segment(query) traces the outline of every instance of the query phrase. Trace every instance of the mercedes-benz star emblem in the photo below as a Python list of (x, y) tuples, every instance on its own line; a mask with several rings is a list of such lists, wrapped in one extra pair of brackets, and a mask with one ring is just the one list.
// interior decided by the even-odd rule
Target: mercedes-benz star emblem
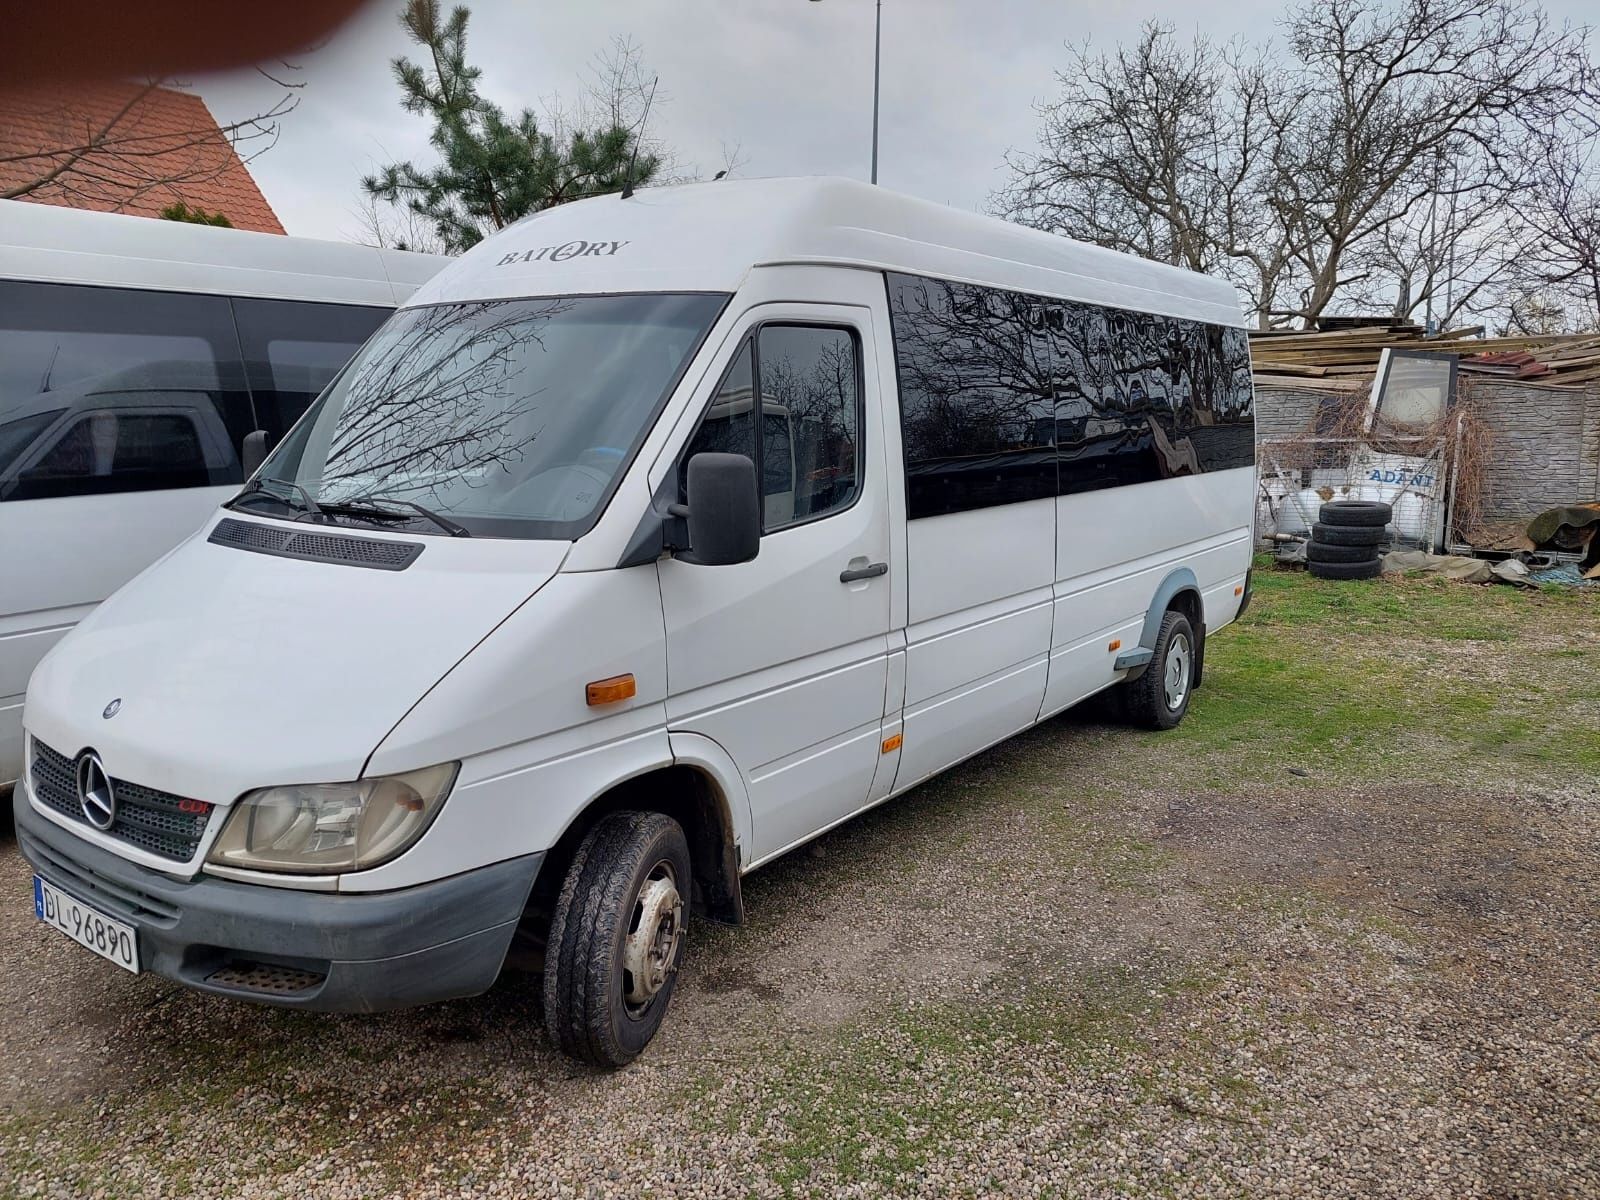
[(109, 719), (115, 716), (118, 712), (122, 704), (121, 698), (116, 698), (107, 704), (102, 713), (103, 719)]
[(109, 830), (115, 820), (116, 800), (111, 780), (98, 755), (91, 750), (80, 756), (76, 769), (76, 779), (79, 802), (84, 816), (88, 823), (100, 830)]

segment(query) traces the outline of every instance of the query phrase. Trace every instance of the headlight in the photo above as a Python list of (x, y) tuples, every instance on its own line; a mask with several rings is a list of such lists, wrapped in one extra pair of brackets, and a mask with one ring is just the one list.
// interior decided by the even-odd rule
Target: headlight
[(448, 763), (407, 773), (337, 784), (294, 785), (261, 789), (248, 793), (235, 804), (207, 859), (214, 864), (276, 872), (329, 874), (369, 868), (393, 858), (421, 837), (453, 786), (459, 763)]

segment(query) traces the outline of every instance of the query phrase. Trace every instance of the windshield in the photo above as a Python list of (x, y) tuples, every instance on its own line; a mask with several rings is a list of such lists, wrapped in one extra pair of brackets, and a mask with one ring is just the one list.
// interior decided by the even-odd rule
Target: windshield
[[(571, 539), (590, 528), (695, 349), (726, 300), (722, 295), (649, 295), (568, 297), (463, 303), (402, 310), (377, 331), (262, 467), (261, 481), (295, 485), (274, 489), (276, 494), (307, 497), (330, 520), (403, 520), (421, 532), (440, 532), (439, 516), (476, 535)], [(406, 506), (424, 506), (429, 518)]]

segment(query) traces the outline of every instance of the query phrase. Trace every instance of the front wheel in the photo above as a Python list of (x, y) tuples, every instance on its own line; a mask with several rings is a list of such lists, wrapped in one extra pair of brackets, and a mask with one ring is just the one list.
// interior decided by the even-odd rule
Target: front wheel
[(1194, 686), (1196, 655), (1196, 636), (1188, 618), (1175, 611), (1168, 611), (1163, 617), (1151, 660), (1141, 677), (1123, 685), (1125, 709), (1131, 722), (1152, 729), (1163, 730), (1175, 727), (1185, 714)]
[(544, 970), (545, 1021), (552, 1041), (564, 1053), (602, 1068), (619, 1068), (639, 1056), (663, 1021), (676, 981), (691, 888), (690, 860), (685, 835), (676, 821), (659, 813), (621, 812), (606, 816), (584, 837), (568, 870), (552, 917)]

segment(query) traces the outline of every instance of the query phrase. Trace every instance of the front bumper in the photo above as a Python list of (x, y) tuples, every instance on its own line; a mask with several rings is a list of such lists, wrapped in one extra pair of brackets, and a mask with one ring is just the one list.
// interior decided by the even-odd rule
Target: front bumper
[(476, 995), (488, 989), (497, 977), (543, 858), (538, 852), (400, 891), (364, 895), (310, 892), (203, 877), (187, 882), (142, 867), (80, 840), (33, 811), (20, 787), (12, 800), (18, 843), (25, 859), (43, 878), (87, 904), (136, 927), (141, 968), (196, 989), (237, 998), (320, 1011), (374, 1012)]

